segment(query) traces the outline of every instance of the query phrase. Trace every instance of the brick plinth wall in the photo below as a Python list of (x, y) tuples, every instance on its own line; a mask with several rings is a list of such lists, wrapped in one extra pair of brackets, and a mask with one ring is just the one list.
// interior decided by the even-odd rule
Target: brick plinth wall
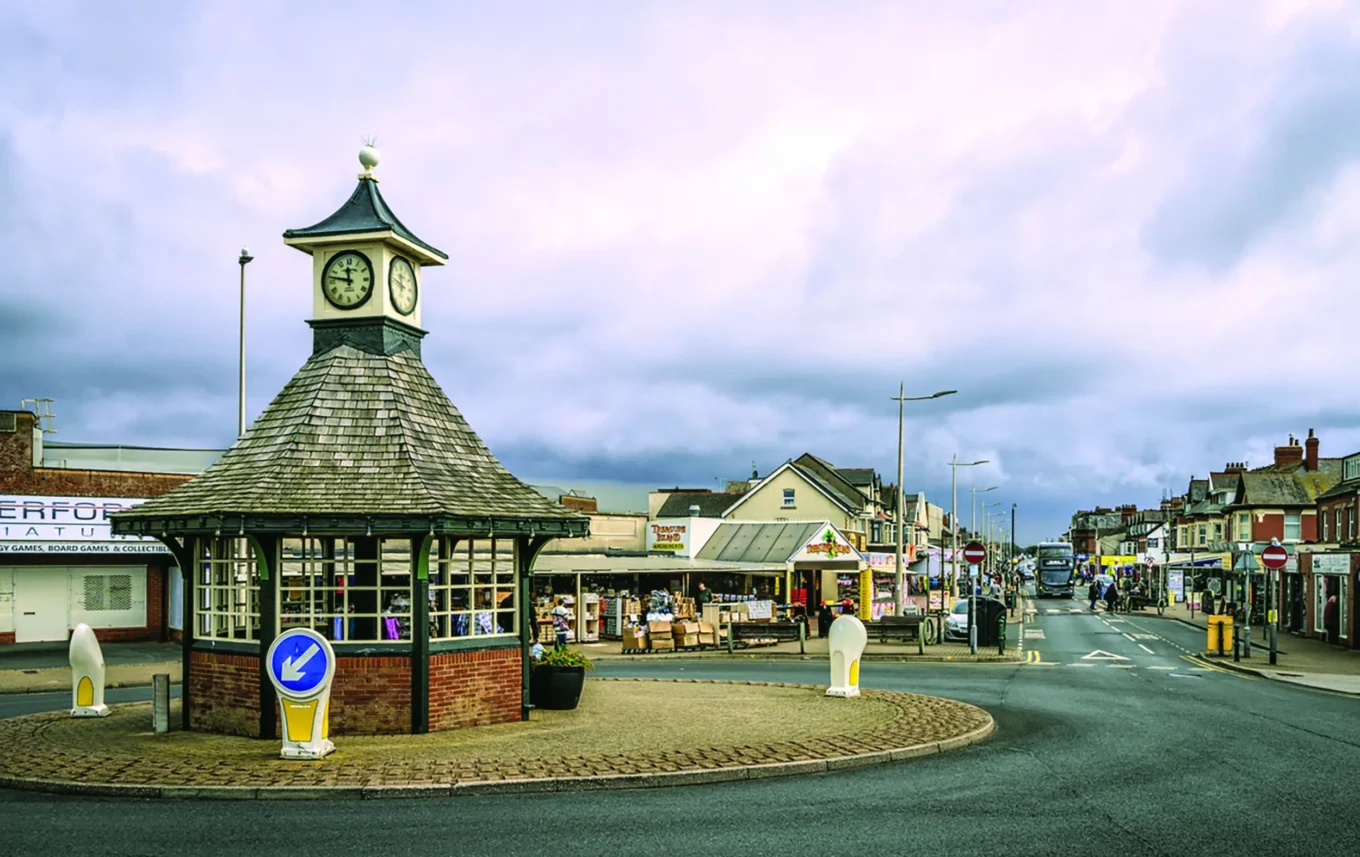
[(522, 651), (519, 647), (458, 653), (435, 654), (430, 657), (430, 700), (429, 723), (431, 731), (435, 731), (520, 721), (521, 716), (522, 686)]
[(259, 737), (259, 658), (254, 655), (196, 651), (191, 654), (190, 685), (186, 692), (190, 709), (190, 728), (194, 730), (254, 737)]
[(332, 735), (409, 733), (411, 729), (411, 665), (409, 657), (399, 656), (365, 657), (340, 657), (337, 662), (330, 698), (330, 731)]
[(15, 642), (15, 632), (0, 632), (0, 645), (7, 644), (11, 644)]
[[(440, 654), (430, 656), (430, 730), (435, 731), (519, 721), (521, 714), (521, 649), (515, 648)], [(330, 733), (334, 735), (410, 733), (411, 727), (411, 659), (399, 656), (338, 657), (330, 695)], [(192, 730), (259, 737), (259, 657), (223, 652), (193, 651), (188, 695)]]

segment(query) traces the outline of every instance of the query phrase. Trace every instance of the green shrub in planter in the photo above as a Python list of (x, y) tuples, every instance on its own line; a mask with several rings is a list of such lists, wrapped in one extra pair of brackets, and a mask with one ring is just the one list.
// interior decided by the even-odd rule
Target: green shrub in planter
[(581, 652), (570, 649), (547, 649), (541, 657), (533, 661), (533, 666), (582, 667), (586, 670), (593, 670), (593, 662)]

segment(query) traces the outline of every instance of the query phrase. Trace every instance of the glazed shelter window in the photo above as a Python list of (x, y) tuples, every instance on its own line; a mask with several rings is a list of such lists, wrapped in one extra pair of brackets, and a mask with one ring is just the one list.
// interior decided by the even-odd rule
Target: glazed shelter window
[(407, 539), (312, 537), (284, 540), (280, 564), (279, 619), (280, 631), (298, 627), (309, 628), (336, 642), (390, 642), (410, 639), (412, 623), (411, 594), (412, 541)]
[(517, 636), (519, 621), (517, 603), (514, 540), (492, 538), (460, 540), (441, 536), (432, 544), (429, 562), (429, 608), (430, 636), (434, 639), (458, 639), (470, 637)]
[(1288, 540), (1297, 541), (1301, 539), (1301, 514), (1298, 512), (1286, 512), (1284, 518), (1284, 540)]
[(227, 538), (199, 538), (195, 544), (195, 570), (197, 589), (195, 596), (195, 637), (202, 639), (227, 640), (254, 640), (259, 638), (260, 609), (258, 568), (254, 548), (247, 539), (237, 537)]

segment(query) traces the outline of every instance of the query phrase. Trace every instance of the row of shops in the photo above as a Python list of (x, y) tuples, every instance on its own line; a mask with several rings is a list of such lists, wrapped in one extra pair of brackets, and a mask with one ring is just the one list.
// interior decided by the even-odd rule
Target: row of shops
[[(623, 616), (610, 627), (606, 613), (610, 599), (643, 597), (655, 592), (694, 600), (702, 587), (713, 603), (769, 602), (783, 606), (798, 605), (810, 615), (822, 604), (851, 602), (862, 619), (875, 621), (892, 608), (896, 555), (856, 551), (842, 532), (827, 522), (693, 522), (677, 525), (703, 538), (686, 537), (683, 551), (663, 549), (634, 554), (541, 553), (535, 561), (531, 584), (536, 631), (551, 627), (556, 607), (569, 615), (569, 639), (581, 643), (621, 637)], [(18, 495), (0, 495), (0, 643), (64, 641), (77, 623), (87, 623), (104, 640), (151, 641), (177, 639), (182, 628), (182, 573), (170, 551), (156, 539), (111, 535), (108, 515), (141, 503), (139, 498)], [(941, 607), (941, 581), (949, 574), (948, 551), (908, 549), (904, 558), (909, 602), (919, 609)], [(309, 591), (323, 585), (297, 578), (285, 562), (284, 613), (302, 588)], [(399, 634), (410, 617), (410, 602), (397, 599), (380, 607)], [(390, 588), (402, 568), (385, 563), (382, 583)], [(338, 591), (355, 581), (344, 578), (323, 584)], [(350, 636), (343, 621), (335, 639)], [(205, 587), (223, 583), (204, 580)]]

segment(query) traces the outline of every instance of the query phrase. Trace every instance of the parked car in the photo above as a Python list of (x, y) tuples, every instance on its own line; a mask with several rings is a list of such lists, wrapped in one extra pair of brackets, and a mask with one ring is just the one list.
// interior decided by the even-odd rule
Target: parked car
[[(969, 637), (968, 630), (968, 617), (970, 601), (967, 597), (961, 597), (947, 616), (945, 622), (945, 641), (967, 641)], [(999, 599), (979, 597), (975, 600), (981, 601), (988, 600), (1001, 604)]]

